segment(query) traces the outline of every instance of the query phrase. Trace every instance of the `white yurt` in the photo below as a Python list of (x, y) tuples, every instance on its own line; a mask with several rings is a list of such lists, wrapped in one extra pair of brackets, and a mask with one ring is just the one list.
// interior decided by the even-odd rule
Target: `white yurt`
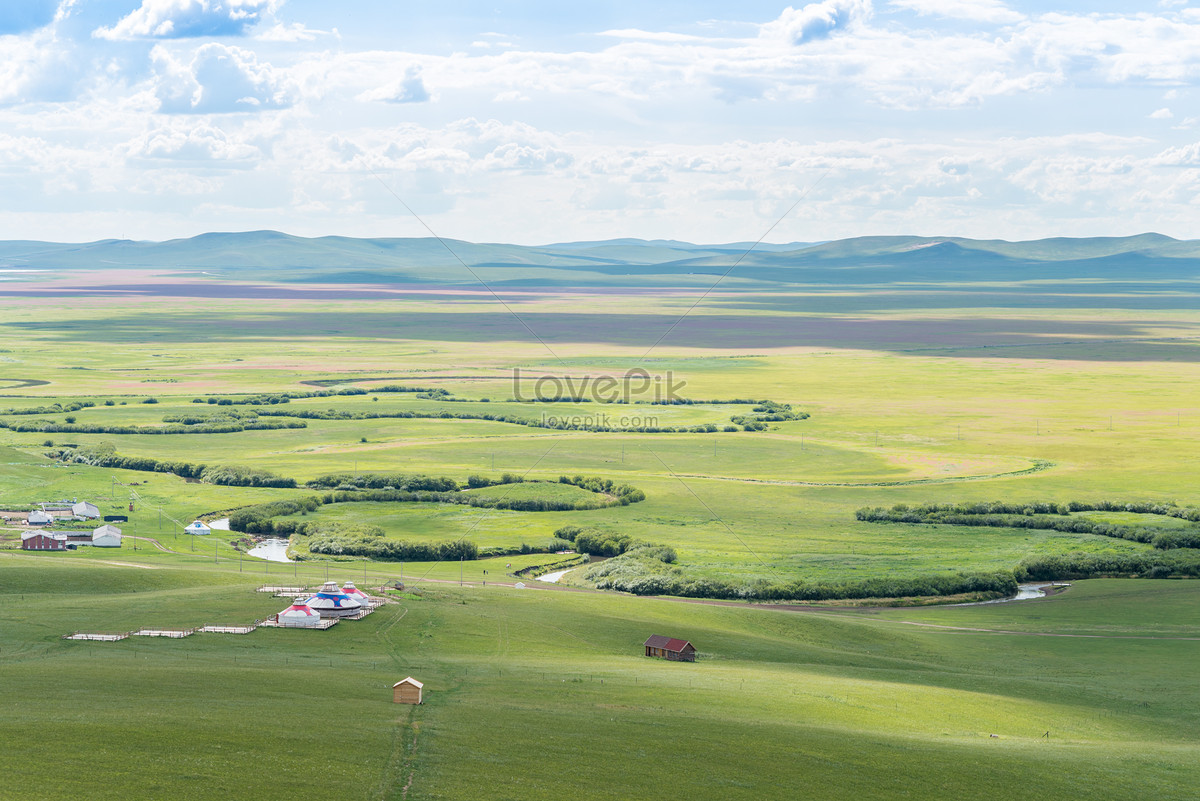
[(185, 527), (185, 533), (195, 535), (209, 535), (211, 532), (211, 528), (200, 520), (197, 520)]
[(352, 598), (358, 600), (363, 608), (367, 608), (370, 604), (370, 598), (368, 594), (358, 589), (353, 582), (345, 582), (341, 588), (342, 592)]
[(330, 581), (325, 583), (317, 594), (307, 599), (303, 603), (319, 613), (323, 617), (339, 618), (354, 615), (361, 611), (363, 604), (340, 589), (335, 582)]
[(98, 547), (120, 547), (122, 539), (122, 530), (110, 524), (106, 524), (95, 529), (92, 533), (91, 545)]
[(321, 619), (321, 615), (310, 607), (297, 601), (292, 605), (278, 614), (276, 619), (281, 627), (314, 627), (318, 625)]

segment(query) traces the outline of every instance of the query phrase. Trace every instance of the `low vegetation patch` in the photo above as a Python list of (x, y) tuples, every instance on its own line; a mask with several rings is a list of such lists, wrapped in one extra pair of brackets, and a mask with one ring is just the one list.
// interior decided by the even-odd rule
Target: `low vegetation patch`
[(295, 479), (284, 477), (263, 469), (229, 465), (209, 465), (159, 460), (149, 457), (120, 456), (112, 443), (106, 442), (79, 448), (63, 446), (58, 450), (50, 452), (50, 456), (64, 462), (82, 464), (90, 466), (172, 474), (217, 485), (286, 488), (293, 488), (297, 486)]
[(831, 581), (827, 582), (789, 581), (772, 582), (765, 579), (745, 582), (690, 576), (686, 568), (675, 564), (675, 550), (661, 546), (642, 544), (633, 546), (620, 555), (591, 567), (582, 576), (600, 589), (610, 589), (640, 595), (671, 595), (685, 597), (740, 600), (788, 601), (821, 601), (847, 599), (952, 596), (967, 593), (994, 598), (1016, 594), (1018, 587), (1017, 579), (1010, 570), (987, 573), (960, 573), (908, 578), (881, 577), (856, 581)]
[(913, 505), (899, 504), (888, 509), (879, 507), (858, 509), (856, 516), (859, 521), (882, 523), (940, 524), (962, 526), (1038, 529), (1098, 535), (1150, 544), (1157, 549), (1200, 548), (1200, 525), (1168, 528), (1147, 524), (1128, 525), (1102, 521), (1076, 516), (1071, 513), (1094, 511), (1159, 515), (1196, 523), (1200, 521), (1200, 508), (1153, 502), (1102, 502), (1041, 502), (1013, 504), (1005, 502)]

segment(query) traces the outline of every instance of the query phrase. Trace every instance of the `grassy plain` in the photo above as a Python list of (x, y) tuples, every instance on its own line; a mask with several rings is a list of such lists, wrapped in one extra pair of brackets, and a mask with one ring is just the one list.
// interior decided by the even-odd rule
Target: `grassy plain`
[[(459, 564), (335, 562), (271, 565), (235, 552), (228, 534), (192, 542), (179, 528), (197, 516), (312, 491), (208, 486), (163, 474), (53, 464), (43, 443), (113, 444), (122, 455), (267, 469), (302, 480), (333, 472), (399, 471), (440, 475), (600, 475), (645, 489), (646, 502), (596, 511), (531, 513), (422, 504), (348, 504), (322, 508), (308, 518), (380, 526), (393, 538), (443, 540), (466, 536), (485, 546), (544, 541), (562, 524), (596, 525), (676, 548), (681, 571), (742, 579), (845, 579), (1010, 568), (1030, 554), (1148, 549), (1140, 543), (1047, 531), (858, 523), (855, 508), (909, 502), (1148, 499), (1195, 503), (1199, 362), (1195, 310), (1107, 297), (1102, 308), (992, 308), (904, 306), (904, 295), (867, 289), (829, 298), (818, 293), (718, 294), (647, 357), (645, 348), (690, 306), (693, 293), (582, 296), (565, 290), (513, 301), (544, 343), (479, 299), (206, 299), (183, 306), (156, 297), (110, 294), (81, 305), (3, 300), (0, 410), (87, 398), (98, 406), (71, 413), (80, 423), (158, 425), (171, 413), (217, 410), (193, 397), (315, 388), (305, 381), (438, 385), (468, 403), (391, 395), (293, 400), (294, 409), (596, 414), (600, 404), (512, 404), (511, 369), (588, 377), (640, 367), (685, 381), (691, 398), (761, 397), (792, 404), (813, 416), (756, 433), (670, 434), (564, 432), (474, 419), (308, 420), (306, 429), (191, 435), (0, 432), (0, 508), (79, 496), (120, 514), (137, 494), (127, 533), (159, 540), (120, 549), (37, 556), (0, 550), (0, 682), (21, 689), (0, 699), (0, 773), (19, 798), (286, 798), (334, 794), (349, 798), (642, 798), (662, 787), (693, 797), (1026, 798), (1033, 792), (1089, 798), (1190, 798), (1199, 783), (1194, 682), (1200, 584), (1181, 581), (1088, 581), (1046, 601), (978, 607), (797, 613), (566, 590), (511, 590), (506, 572), (556, 558), (537, 554)], [(281, 602), (250, 591), (261, 581), (399, 577), (424, 579), (423, 594), (327, 632), (259, 631), (245, 637), (200, 634), (182, 641), (63, 642), (66, 631), (241, 622), (278, 611)], [(723, 422), (742, 407), (628, 405), (616, 411), (657, 415), (665, 426)], [(695, 666), (642, 659), (640, 642), (653, 632), (691, 638), (703, 654)], [(389, 684), (409, 673), (427, 682), (430, 703), (414, 710), (390, 705)], [(44, 742), (71, 742), (65, 758), (44, 759)], [(66, 419), (65, 415), (0, 416), (0, 420)]]
[[(252, 797), (279, 800), (301, 794), (362, 798), (580, 798), (645, 797), (669, 779), (677, 793), (735, 798), (794, 797), (799, 787), (827, 798), (968, 797), (1021, 798), (1030, 790), (1092, 799), (1141, 797), (1189, 799), (1200, 776), (1194, 733), (1200, 714), (1188, 676), (1198, 647), (1196, 582), (1087, 581), (1058, 597), (1024, 605), (886, 611), (797, 613), (564, 591), (432, 584), (371, 616), (324, 632), (261, 630), (247, 636), (200, 634), (179, 641), (133, 638), (117, 643), (63, 642), (62, 630), (239, 623), (274, 611), (282, 601), (252, 591), (259, 579), (213, 566), (148, 563), (156, 569), (121, 568), (43, 556), (0, 555), (4, 686), (0, 730), (7, 744), (0, 757), (7, 785), (25, 800), (76, 794), (98, 799)], [(702, 652), (696, 665), (656, 662), (640, 656), (640, 641), (652, 632), (686, 632)], [(392, 705), (390, 683), (411, 674), (425, 681), (427, 704), (416, 708)], [(984, 634), (908, 623), (1095, 634), (1095, 638)], [(46, 741), (73, 744), (52, 761), (43, 758)], [(1143, 615), (1165, 622), (1147, 632)]]

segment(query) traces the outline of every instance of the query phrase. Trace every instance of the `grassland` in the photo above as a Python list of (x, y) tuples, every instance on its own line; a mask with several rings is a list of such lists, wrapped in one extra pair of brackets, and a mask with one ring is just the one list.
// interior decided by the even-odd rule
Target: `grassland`
[[(164, 474), (54, 463), (47, 445), (112, 443), (121, 455), (265, 469), (303, 482), (329, 473), (400, 472), (452, 477), (598, 475), (645, 489), (645, 502), (590, 511), (526, 512), (419, 503), (329, 505), (298, 519), (382, 528), (388, 538), (439, 541), (466, 537), (487, 548), (544, 542), (563, 524), (592, 526), (675, 548), (681, 572), (743, 581), (838, 580), (1010, 569), (1029, 555), (1148, 550), (1142, 543), (1054, 531), (859, 523), (856, 508), (926, 502), (1125, 499), (1197, 502), (1193, 456), (1200, 441), (1200, 352), (1191, 302), (1114, 289), (1102, 299), (1075, 292), (1057, 308), (954, 306), (958, 289), (946, 286), (937, 300), (879, 289), (719, 292), (646, 358), (645, 344), (669, 329), (695, 298), (683, 292), (586, 295), (566, 290), (521, 295), (517, 310), (544, 342), (475, 296), (207, 298), (200, 308), (119, 292), (78, 305), (1, 300), (0, 421), (64, 420), (68, 413), (6, 416), (2, 411), (84, 399), (97, 405), (69, 413), (82, 424), (162, 426), (164, 416), (216, 409), (192, 398), (313, 389), (313, 381), (369, 388), (396, 383), (447, 388), (459, 402), (392, 394), (295, 399), (290, 410), (594, 415), (601, 404), (512, 404), (511, 369), (584, 378), (640, 367), (687, 382), (682, 394), (698, 399), (772, 398), (813, 415), (756, 432), (702, 434), (559, 431), (485, 420), (406, 418), (307, 420), (303, 429), (179, 435), (0, 431), (0, 509), (74, 496), (130, 517), (125, 548), (38, 556), (0, 549), (0, 680), (9, 691), (0, 699), (0, 773), (17, 798), (289, 798), (318, 795), (377, 799), (645, 797), (667, 785), (677, 794), (729, 798), (1017, 798), (1042, 793), (1088, 798), (1191, 798), (1200, 780), (1194, 734), (1200, 717), (1191, 677), (1200, 635), (1197, 582), (1093, 579), (1045, 601), (993, 606), (797, 612), (641, 598), (576, 588), (512, 590), (510, 572), (558, 558), (543, 553), (456, 564), (319, 561), (275, 566), (243, 555), (240, 534), (183, 537), (180, 524), (252, 504), (313, 494), (313, 490), (215, 486)], [(200, 634), (182, 641), (63, 642), (66, 631), (244, 622), (279, 610), (281, 602), (251, 592), (261, 581), (400, 578), (422, 592), (329, 632), (259, 631), (245, 637)], [(616, 411), (654, 415), (665, 425), (723, 424), (745, 407), (627, 405)], [(640, 642), (653, 632), (692, 638), (703, 658), (692, 666), (643, 659)], [(416, 710), (392, 706), (388, 686), (409, 673), (427, 682), (429, 702)], [(540, 492), (533, 483), (476, 490), (485, 495)], [(65, 757), (46, 760), (44, 743), (72, 743)], [(1126, 522), (1119, 513), (1086, 513), (1099, 521)], [(329, 736), (354, 745), (334, 756)]]
[[(0, 674), (6, 687), (0, 726), (7, 746), (0, 754), (7, 785), (22, 799), (51, 799), (70, 793), (96, 798), (289, 798), (299, 793), (358, 798), (558, 798), (646, 797), (669, 776), (679, 793), (737, 798), (792, 797), (800, 785), (829, 798), (968, 797), (1019, 798), (1030, 790), (1089, 798), (1189, 798), (1199, 777), (1194, 733), (1200, 714), (1187, 674), (1197, 654), (1196, 583), (1089, 581), (1058, 597), (1026, 605), (886, 611), (874, 614), (788, 612), (543, 590), (433, 584), (366, 619), (322, 632), (261, 630), (247, 636), (199, 635), (179, 641), (132, 638), (115, 644), (59, 641), (61, 630), (236, 623), (271, 612), (281, 601), (252, 592), (257, 580), (221, 568), (160, 564), (150, 571), (26, 556), (0, 556), (4, 577)], [(686, 631), (703, 654), (695, 665), (655, 662), (638, 655), (645, 635)], [(427, 704), (414, 709), (390, 703), (390, 683), (411, 674), (426, 682)], [(1028, 632), (1000, 636), (933, 627), (942, 625)], [(44, 759), (45, 742), (71, 742), (71, 747), (51, 762)], [(1035, 636), (1045, 632), (1097, 635), (1091, 638)], [(1147, 631), (1146, 616), (1163, 622)]]

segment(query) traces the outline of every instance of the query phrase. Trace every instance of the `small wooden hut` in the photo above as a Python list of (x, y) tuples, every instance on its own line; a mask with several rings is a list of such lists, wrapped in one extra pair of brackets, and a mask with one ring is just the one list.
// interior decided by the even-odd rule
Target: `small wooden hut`
[(694, 662), (696, 658), (696, 650), (690, 642), (681, 639), (671, 638), (661, 635), (653, 635), (644, 642), (645, 656), (677, 661)]
[(407, 677), (393, 685), (394, 703), (422, 704), (422, 697), (423, 683), (412, 677)]

